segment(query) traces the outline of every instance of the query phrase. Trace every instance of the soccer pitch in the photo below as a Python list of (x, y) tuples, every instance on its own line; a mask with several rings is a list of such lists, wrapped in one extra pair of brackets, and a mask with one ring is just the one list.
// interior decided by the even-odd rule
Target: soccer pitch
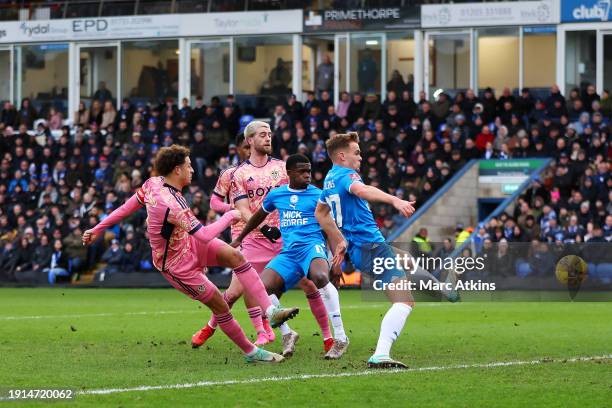
[[(5, 397), (8, 389), (74, 389), (76, 394), (75, 400), (53, 402), (54, 406), (206, 406), (210, 407), (293, 406), (466, 406), (580, 406), (609, 407), (612, 390), (612, 304), (579, 302), (510, 302), (418, 303), (391, 354), (411, 366), (408, 371), (373, 371), (365, 369), (365, 362), (375, 347), (380, 321), (389, 305), (363, 301), (358, 291), (340, 291), (343, 317), (351, 343), (347, 355), (340, 361), (323, 360), (322, 338), (302, 292), (290, 291), (282, 300), (284, 305), (300, 306), (300, 315), (289, 323), (300, 335), (296, 355), (279, 365), (247, 365), (240, 352), (219, 330), (202, 349), (191, 350), (190, 336), (208, 320), (209, 311), (174, 290), (64, 289), (51, 289), (0, 289), (0, 390)], [(242, 303), (238, 303), (233, 313), (251, 337), (253, 331)], [(280, 335), (267, 349), (280, 352)], [(45, 402), (23, 401), (23, 406), (49, 404)]]

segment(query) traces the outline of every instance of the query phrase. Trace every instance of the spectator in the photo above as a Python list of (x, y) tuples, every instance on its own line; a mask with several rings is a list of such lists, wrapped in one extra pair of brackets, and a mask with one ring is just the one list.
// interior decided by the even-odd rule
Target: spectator
[(346, 117), (350, 124), (354, 124), (359, 118), (363, 116), (363, 112), (365, 103), (361, 94), (359, 93), (355, 93), (351, 102), (348, 108)]
[(101, 122), (100, 127), (104, 129), (114, 124), (116, 119), (117, 113), (115, 109), (111, 100), (106, 100), (104, 103), (102, 118)]
[(112, 94), (106, 87), (106, 82), (102, 81), (99, 82), (98, 90), (94, 93), (93, 98), (94, 100), (99, 101), (103, 103), (107, 101), (112, 101)]
[(55, 284), (58, 276), (65, 277), (70, 277), (68, 262), (68, 257), (63, 248), (63, 245), (61, 239), (55, 239), (53, 247), (53, 251), (50, 262), (48, 268), (43, 269), (43, 272), (48, 273), (48, 282), (51, 286)]
[(89, 125), (90, 121), (90, 113), (85, 104), (82, 100), (81, 102), (80, 100), (78, 109), (74, 116), (74, 121), (75, 125), (80, 126), (86, 127)]
[(138, 251), (134, 249), (132, 242), (127, 242), (124, 247), (123, 252), (123, 256), (121, 264), (120, 271), (126, 273), (136, 272), (140, 270), (140, 259), (142, 258), (142, 254)]
[(120, 123), (120, 122), (124, 122), (128, 124), (132, 123), (133, 117), (135, 112), (133, 107), (128, 98), (123, 98), (121, 106), (117, 114), (116, 120)]
[(400, 116), (404, 118), (405, 123), (409, 123), (415, 115), (417, 110), (417, 107), (415, 103), (409, 90), (404, 90), (401, 95), (399, 103), (399, 112)]
[(287, 68), (283, 59), (281, 58), (277, 58), (276, 66), (271, 70), (269, 75), (270, 93), (286, 93), (290, 84), (291, 80), (291, 74)]
[(18, 117), (18, 124), (27, 126), (28, 130), (32, 128), (34, 121), (38, 116), (38, 114), (34, 107), (31, 106), (30, 98), (24, 98), (21, 103), (21, 105)]
[(442, 247), (438, 249), (436, 253), (436, 257), (441, 258), (443, 262), (447, 258), (454, 252), (454, 247), (451, 239), (449, 238), (445, 238), (443, 242)]
[(340, 98), (336, 112), (339, 118), (346, 118), (348, 114), (349, 107), (351, 104), (350, 95), (346, 92), (343, 91), (340, 96)]
[[(480, 133), (477, 135), (476, 140), (476, 146), (480, 151), (484, 152), (486, 149), (487, 143), (492, 143), (495, 141), (495, 137), (491, 132), (489, 127), (487, 126), (483, 126)], [(491, 147), (492, 149), (492, 144)]]
[[(15, 281), (15, 277), (12, 272), (12, 265), (15, 264), (18, 253), (12, 241), (9, 240), (5, 243), (1, 254), (0, 255), (0, 266), (1, 276), (2, 280), (10, 282)], [(4, 234), (3, 238), (7, 236)]]
[(200, 186), (205, 193), (210, 196), (215, 185), (218, 177), (213, 167), (209, 166), (204, 169), (204, 175), (202, 181), (200, 182)]
[(600, 100), (600, 96), (596, 93), (595, 85), (589, 84), (584, 91), (584, 92), (581, 98), (584, 106), (589, 112), (593, 112), (592, 105), (593, 107), (593, 102), (598, 101)]
[(71, 272), (78, 272), (85, 268), (87, 263), (87, 248), (82, 244), (81, 237), (83, 231), (79, 227), (75, 227), (72, 231), (63, 241), (63, 245), (71, 267)]
[(362, 117), (367, 121), (373, 121), (377, 120), (380, 116), (381, 112), (381, 105), (375, 93), (369, 93), (366, 97), (365, 104), (364, 102)]
[(451, 103), (450, 102), (447, 94), (443, 93), (439, 93), (438, 100), (433, 103), (432, 107), (432, 111), (435, 116), (438, 123), (442, 122), (447, 116), (450, 110)]
[[(33, 254), (29, 255), (31, 262), (30, 268), (21, 268), (21, 270), (16, 272), (16, 278), (18, 282), (29, 283), (37, 283), (41, 281), (43, 269), (50, 264), (53, 252), (53, 248), (50, 246), (48, 235), (41, 235), (38, 243), (33, 250)], [(47, 281), (46, 276), (44, 281)]]
[(287, 103), (285, 107), (286, 111), (290, 118), (293, 123), (298, 123), (302, 121), (303, 117), (304, 108), (301, 102), (298, 101), (296, 95), (292, 93), (287, 100)]
[[(17, 281), (18, 277), (21, 273), (30, 269), (32, 265), (32, 258), (33, 244), (31, 244), (26, 236), (23, 236), (20, 240), (18, 245), (15, 251), (16, 251), (15, 255), (6, 266), (8, 270), (8, 274), (11, 278), (11, 280)], [(33, 231), (31, 234), (33, 235)]]
[(240, 124), (239, 121), (239, 115), (233, 106), (228, 106), (223, 107), (223, 114), (221, 119), (222, 121), (222, 126), (227, 129), (228, 133), (229, 133), (230, 137), (233, 137), (239, 133)]
[(62, 127), (62, 123), (63, 119), (61, 112), (57, 111), (54, 107), (50, 107), (52, 108), (49, 108), (48, 119), (49, 130), (58, 130)]
[(418, 252), (419, 252), (419, 256), (431, 256), (433, 253), (433, 248), (431, 243), (428, 238), (428, 230), (425, 228), (420, 228), (419, 231), (412, 241), (414, 243), (416, 243)]
[(17, 126), (18, 122), (18, 113), (13, 104), (9, 101), (4, 101), (2, 111), (0, 111), (0, 122), (6, 127), (13, 127)]
[(276, 131), (279, 127), (282, 121), (285, 121), (287, 126), (291, 121), (289, 116), (286, 112), (285, 107), (281, 104), (277, 104), (275, 108), (274, 113), (270, 121), (270, 127), (272, 131)]
[(375, 85), (378, 74), (378, 65), (375, 60), (371, 49), (366, 48), (361, 55), (358, 65), (358, 70), (357, 74), (359, 91), (366, 93), (376, 92)]
[(100, 273), (107, 273), (111, 274), (114, 273), (121, 272), (124, 266), (125, 262), (125, 255), (122, 249), (121, 249), (119, 241), (117, 239), (113, 239), (110, 246), (102, 256), (102, 261), (107, 264), (105, 268)]
[(397, 95), (401, 95), (406, 90), (412, 89), (412, 87), (408, 88), (401, 74), (398, 70), (394, 70), (391, 75), (391, 79), (387, 82), (387, 86), (386, 88), (388, 92), (392, 91)]
[(323, 91), (333, 91), (334, 73), (334, 66), (328, 53), (324, 57), (322, 63), (318, 65), (316, 75), (316, 88), (319, 94)]
[(472, 233), (474, 228), (470, 227), (464, 229), (464, 225), (462, 223), (458, 223), (456, 227), (456, 234), (455, 241), (457, 249), (462, 244), (463, 244)]
[(103, 106), (100, 100), (95, 98), (92, 102), (89, 117), (90, 123), (91, 125), (96, 124), (96, 129), (92, 129), (93, 133), (102, 122), (103, 113)]
[(509, 251), (509, 245), (508, 241), (504, 237), (497, 243), (497, 250), (493, 258), (493, 265), (494, 265), (490, 271), (490, 273), (494, 272), (496, 276), (505, 277), (509, 277), (514, 275), (514, 263), (511, 258)]

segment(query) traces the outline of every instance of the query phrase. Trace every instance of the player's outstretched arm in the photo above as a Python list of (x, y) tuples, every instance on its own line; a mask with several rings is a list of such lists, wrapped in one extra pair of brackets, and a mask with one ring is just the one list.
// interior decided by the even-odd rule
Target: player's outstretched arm
[(399, 211), (403, 216), (408, 217), (413, 214), (415, 210), (414, 207), (415, 202), (402, 200), (397, 197), (384, 192), (375, 187), (366, 185), (360, 182), (353, 182), (350, 187), (350, 193), (351, 193), (369, 202), (379, 202), (391, 205)]
[(139, 209), (142, 208), (142, 204), (138, 199), (136, 194), (134, 194), (121, 206), (115, 210), (108, 216), (93, 228), (84, 232), (82, 236), (82, 241), (85, 246), (96, 241), (98, 235), (108, 228), (113, 226)]
[(216, 194), (213, 193), (210, 200), (210, 208), (214, 210), (216, 212), (220, 214), (224, 214), (232, 209), (231, 205), (227, 203), (220, 197)]
[(328, 205), (318, 202), (315, 211), (315, 216), (322, 229), (325, 233), (330, 246), (331, 247), (334, 255), (332, 261), (332, 272), (333, 274), (332, 281), (335, 285), (342, 275), (341, 267), (347, 248), (346, 242), (343, 236), (332, 217), (330, 209)]
[[(207, 243), (218, 237), (220, 234), (232, 224), (239, 221), (241, 218), (241, 214), (236, 210), (230, 210), (223, 215), (220, 219), (206, 226), (200, 227), (193, 235), (197, 240), (203, 243)], [(192, 211), (187, 209), (184, 211)]]
[(234, 247), (238, 247), (246, 236), (264, 221), (268, 214), (264, 209), (260, 207), (256, 213), (249, 217), (248, 221), (240, 234), (237, 238), (232, 241), (231, 246)]

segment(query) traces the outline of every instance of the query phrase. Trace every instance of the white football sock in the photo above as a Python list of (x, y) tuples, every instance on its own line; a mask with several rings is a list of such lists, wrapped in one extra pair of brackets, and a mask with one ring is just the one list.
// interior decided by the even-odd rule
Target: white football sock
[(339, 296), (337, 289), (330, 281), (328, 284), (319, 290), (331, 321), (335, 339), (342, 341), (346, 341), (347, 339), (344, 329), (340, 311)]
[[(279, 329), (281, 333), (281, 335), (285, 335), (290, 333), (292, 331), (286, 323), (284, 323), (279, 326)], [(268, 296), (270, 300), (273, 306), (280, 306), (280, 302), (278, 298), (275, 294), (272, 294)]]
[(412, 310), (412, 307), (404, 303), (394, 303), (385, 315), (381, 323), (381, 329), (376, 349), (374, 355), (389, 356), (392, 345), (399, 336), (404, 326), (406, 320)]

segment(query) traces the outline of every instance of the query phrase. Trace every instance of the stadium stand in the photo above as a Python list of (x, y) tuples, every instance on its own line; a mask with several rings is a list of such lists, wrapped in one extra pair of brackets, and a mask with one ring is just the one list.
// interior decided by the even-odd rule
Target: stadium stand
[[(581, 242), (591, 240), (612, 240), (612, 202), (610, 166), (612, 151), (609, 140), (612, 99), (607, 91), (600, 96), (584, 89), (573, 89), (566, 99), (554, 85), (545, 98), (536, 98), (525, 88), (518, 97), (505, 89), (498, 99), (489, 87), (478, 97), (468, 90), (453, 97), (443, 94), (430, 102), (423, 94), (417, 104), (407, 90), (400, 95), (391, 90), (383, 102), (374, 94), (344, 94), (336, 108), (328, 98), (310, 93), (302, 105), (293, 95), (285, 100), (276, 100), (270, 122), (274, 135), (275, 156), (282, 158), (299, 151), (308, 155), (313, 163), (313, 183), (320, 186), (330, 165), (323, 142), (334, 132), (357, 131), (361, 135), (363, 156), (362, 173), (365, 182), (422, 205), (471, 159), (554, 158), (554, 164), (521, 197), (514, 213), (494, 218), (487, 225), (473, 226), (482, 240)], [(219, 171), (239, 162), (233, 140), (240, 128), (241, 107), (232, 97), (224, 102), (215, 97), (208, 105), (189, 106), (188, 101), (164, 100), (158, 106), (124, 101), (118, 111), (100, 95), (98, 101), (73, 113), (69, 122), (53, 107), (38, 113), (25, 98), (19, 109), (6, 101), (0, 113), (0, 200), (1, 280), (12, 282), (49, 282), (73, 280), (87, 272), (153, 271), (144, 230), (144, 211), (113, 229), (89, 249), (83, 249), (75, 238), (126, 199), (151, 173), (151, 159), (161, 146), (177, 143), (191, 147), (197, 167), (195, 181), (186, 194), (196, 215), (205, 223), (211, 223), (217, 216), (207, 205)], [(390, 207), (374, 207), (376, 221), (387, 237), (403, 220)], [(31, 252), (37, 251), (39, 263), (29, 262)]]

